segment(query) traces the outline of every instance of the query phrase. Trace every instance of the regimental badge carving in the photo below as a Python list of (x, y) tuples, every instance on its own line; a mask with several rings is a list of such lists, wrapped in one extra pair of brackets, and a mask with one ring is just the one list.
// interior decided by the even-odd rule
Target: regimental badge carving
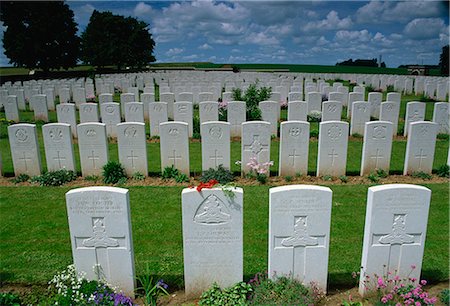
[(55, 142), (60, 142), (63, 138), (63, 131), (59, 128), (52, 128), (51, 130), (50, 128), (49, 134), (50, 138)]
[(170, 128), (168, 132), (168, 134), (174, 137), (177, 137), (178, 136), (180, 132), (179, 132), (178, 128)]
[(426, 136), (428, 133), (428, 126), (422, 125), (419, 130), (420, 135), (422, 136)]
[(327, 110), (330, 112), (336, 112), (337, 110), (337, 106), (334, 104), (330, 104), (332, 105), (327, 105)]
[(394, 215), (394, 219), (392, 227), (392, 231), (390, 234), (383, 236), (379, 238), (379, 243), (384, 244), (400, 244), (400, 245), (408, 243), (414, 243), (414, 236), (410, 235), (406, 233), (406, 215), (402, 214), (397, 214), (399, 215)]
[(16, 131), (15, 136), (18, 142), (24, 142), (28, 141), (29, 136), (28, 135), (27, 131), (24, 129), (20, 128)]
[(308, 234), (307, 227), (307, 216), (299, 216), (295, 222), (294, 228), (294, 232), (291, 237), (286, 238), (281, 241), (281, 245), (285, 247), (311, 246), (318, 245), (318, 238), (312, 237)]
[(97, 133), (95, 130), (96, 129), (87, 129), (85, 133), (87, 137), (95, 137)]
[(339, 126), (335, 125), (332, 125), (328, 130), (328, 136), (329, 136), (331, 140), (335, 140), (339, 138), (342, 134), (342, 130)]
[(387, 127), (388, 126), (380, 125), (382, 126), (378, 126), (374, 127), (373, 132), (373, 139), (377, 140), (386, 139)]
[(105, 109), (107, 113), (112, 114), (115, 112), (115, 107), (113, 106), (107, 106)]
[(117, 239), (110, 238), (107, 236), (103, 218), (95, 218), (93, 221), (93, 237), (89, 238), (83, 240), (82, 245), (85, 247), (93, 247), (97, 248), (104, 247), (102, 248), (111, 247), (118, 247), (119, 243)]
[(222, 128), (218, 127), (212, 127), (211, 129), (210, 127), (209, 133), (211, 136), (212, 137), (218, 139), (222, 138), (223, 132), (222, 133)]
[(178, 112), (181, 114), (186, 114), (187, 112), (187, 106), (185, 105), (178, 105), (177, 108), (178, 108)]
[(229, 210), (227, 206), (216, 196), (212, 194), (207, 197), (199, 206), (196, 211), (194, 217), (194, 222), (202, 224), (210, 225), (227, 224), (231, 219), (231, 215)]
[(393, 105), (391, 104), (387, 104), (386, 107), (387, 110), (392, 111), (393, 109)]
[(153, 106), (153, 110), (156, 112), (161, 112), (162, 110), (162, 106), (157, 104), (156, 102)]
[(289, 135), (293, 137), (297, 137), (301, 135), (302, 131), (303, 130), (299, 127), (293, 127), (289, 129)]
[(137, 133), (137, 131), (135, 127), (127, 127), (124, 131), (124, 135), (127, 137), (136, 137)]

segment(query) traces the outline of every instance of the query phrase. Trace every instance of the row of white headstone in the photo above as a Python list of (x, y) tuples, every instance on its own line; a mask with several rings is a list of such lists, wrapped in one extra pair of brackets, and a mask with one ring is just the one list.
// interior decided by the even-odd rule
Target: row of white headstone
[[(320, 122), (317, 170), (317, 176), (341, 176), (346, 174), (349, 123), (340, 121)], [(279, 175), (284, 176), (308, 173), (309, 132), (309, 123), (302, 121), (286, 121), (281, 124), (281, 132), (279, 158)], [(102, 123), (82, 123), (77, 126), (78, 142), (82, 176), (101, 175), (103, 166), (109, 161), (109, 152), (106, 125)], [(404, 167), (404, 175), (416, 172), (431, 173), (433, 164), (437, 131), (438, 127), (435, 123), (420, 121), (410, 123)], [(131, 176), (137, 172), (148, 176), (148, 161), (145, 124), (137, 122), (117, 123), (119, 162), (123, 165), (127, 175)], [(392, 123), (384, 121), (372, 121), (365, 124), (361, 169), (361, 175), (365, 175), (376, 169), (380, 169), (389, 172), (392, 147)], [(8, 131), (15, 174), (41, 175), (42, 170), (39, 147), (35, 124), (16, 124), (8, 127)], [(172, 166), (190, 176), (188, 123), (172, 121), (159, 124), (160, 133), (161, 169)], [(47, 171), (54, 171), (62, 169), (76, 171), (72, 137), (69, 124), (61, 123), (51, 123), (42, 126)], [(230, 170), (230, 123), (214, 121), (201, 124), (202, 144), (202, 170), (215, 169), (220, 165)], [(261, 121), (242, 122), (241, 169), (243, 174), (252, 171), (251, 162), (261, 165), (270, 162), (270, 154), (271, 138), (270, 123)]]
[[(243, 189), (234, 187), (232, 198), (219, 188), (197, 190), (188, 188), (182, 191), (182, 219), (185, 291), (188, 296), (198, 295), (215, 282), (224, 287), (243, 280)], [(269, 189), (268, 270), (269, 277), (288, 276), (294, 277), (308, 286), (314, 281), (322, 291), (327, 291), (327, 282), (332, 201), (332, 190), (326, 187), (307, 185), (291, 185)], [(359, 292), (364, 295), (370, 287), (365, 276), (384, 275), (388, 272), (395, 276), (420, 279), (431, 194), (430, 190), (421, 186), (401, 184), (375, 186), (368, 189)], [(131, 228), (130, 207), (128, 190), (114, 187), (88, 187), (69, 191), (66, 196), (70, 233), (74, 263), (78, 271), (86, 271), (88, 279), (97, 279), (96, 271), (111, 284), (118, 287), (133, 297), (135, 280), (133, 242)], [(417, 267), (411, 272), (411, 266)]]

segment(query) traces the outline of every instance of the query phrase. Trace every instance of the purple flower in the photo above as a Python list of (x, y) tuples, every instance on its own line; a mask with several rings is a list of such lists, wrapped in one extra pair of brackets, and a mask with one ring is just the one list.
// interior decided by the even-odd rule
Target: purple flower
[(158, 281), (157, 286), (158, 288), (162, 288), (167, 290), (168, 289), (168, 285), (165, 283), (164, 283), (163, 279), (162, 279)]

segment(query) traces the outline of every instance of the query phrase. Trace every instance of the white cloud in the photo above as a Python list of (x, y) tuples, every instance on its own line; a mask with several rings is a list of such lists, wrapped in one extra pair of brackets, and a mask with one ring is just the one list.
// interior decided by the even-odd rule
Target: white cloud
[(196, 54), (191, 54), (193, 55), (183, 56), (183, 60), (188, 60), (186, 61), (197, 59), (200, 57)]
[(351, 31), (343, 30), (336, 32), (335, 36), (335, 40), (343, 42), (350, 44), (357, 42), (367, 42), (371, 40), (372, 36), (365, 28), (364, 30), (358, 31)]
[(420, 40), (421, 39), (428, 39), (439, 38), (440, 33), (445, 33), (446, 29), (445, 23), (442, 19), (438, 18), (417, 18), (408, 23), (405, 27), (404, 30), (405, 35), (412, 39)]
[(198, 49), (205, 50), (209, 50), (213, 49), (213, 47), (206, 43), (198, 47)]
[(168, 56), (170, 56), (177, 55), (184, 52), (184, 49), (182, 48), (172, 48), (170, 49), (166, 52), (167, 57)]
[(303, 27), (303, 31), (306, 32), (315, 31), (332, 30), (347, 29), (351, 27), (353, 23), (350, 17), (346, 17), (340, 20), (338, 13), (332, 9), (327, 15), (325, 19), (318, 21), (313, 21), (309, 22)]
[(152, 13), (152, 7), (149, 5), (143, 2), (139, 2), (134, 9), (134, 15), (137, 16), (142, 16), (147, 15)]
[(253, 33), (249, 35), (246, 39), (247, 42), (252, 44), (263, 45), (274, 45), (279, 44), (279, 40), (272, 36), (267, 36), (265, 33), (261, 32), (259, 33)]

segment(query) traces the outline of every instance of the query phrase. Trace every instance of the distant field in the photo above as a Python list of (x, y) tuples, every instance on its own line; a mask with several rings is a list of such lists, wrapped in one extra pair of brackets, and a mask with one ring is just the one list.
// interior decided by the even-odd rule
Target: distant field
[[(258, 70), (262, 71), (279, 70), (289, 70), (289, 72), (320, 73), (348, 73), (371, 74), (390, 74), (407, 75), (408, 73), (407, 69), (403, 68), (388, 68), (366, 67), (336, 66), (314, 65), (286, 64), (219, 64), (208, 62), (198, 62), (176, 63), (157, 63), (151, 64), (149, 69), (154, 68), (166, 67), (171, 68), (185, 68), (190, 67), (198, 69), (227, 68), (236, 67), (242, 70)], [(12, 67), (0, 67), (0, 76), (29, 75), (29, 69)], [(68, 70), (69, 71), (93, 71), (93, 66), (82, 65)], [(439, 69), (430, 69), (430, 75), (440, 75)], [(127, 70), (122, 71), (127, 73)]]

